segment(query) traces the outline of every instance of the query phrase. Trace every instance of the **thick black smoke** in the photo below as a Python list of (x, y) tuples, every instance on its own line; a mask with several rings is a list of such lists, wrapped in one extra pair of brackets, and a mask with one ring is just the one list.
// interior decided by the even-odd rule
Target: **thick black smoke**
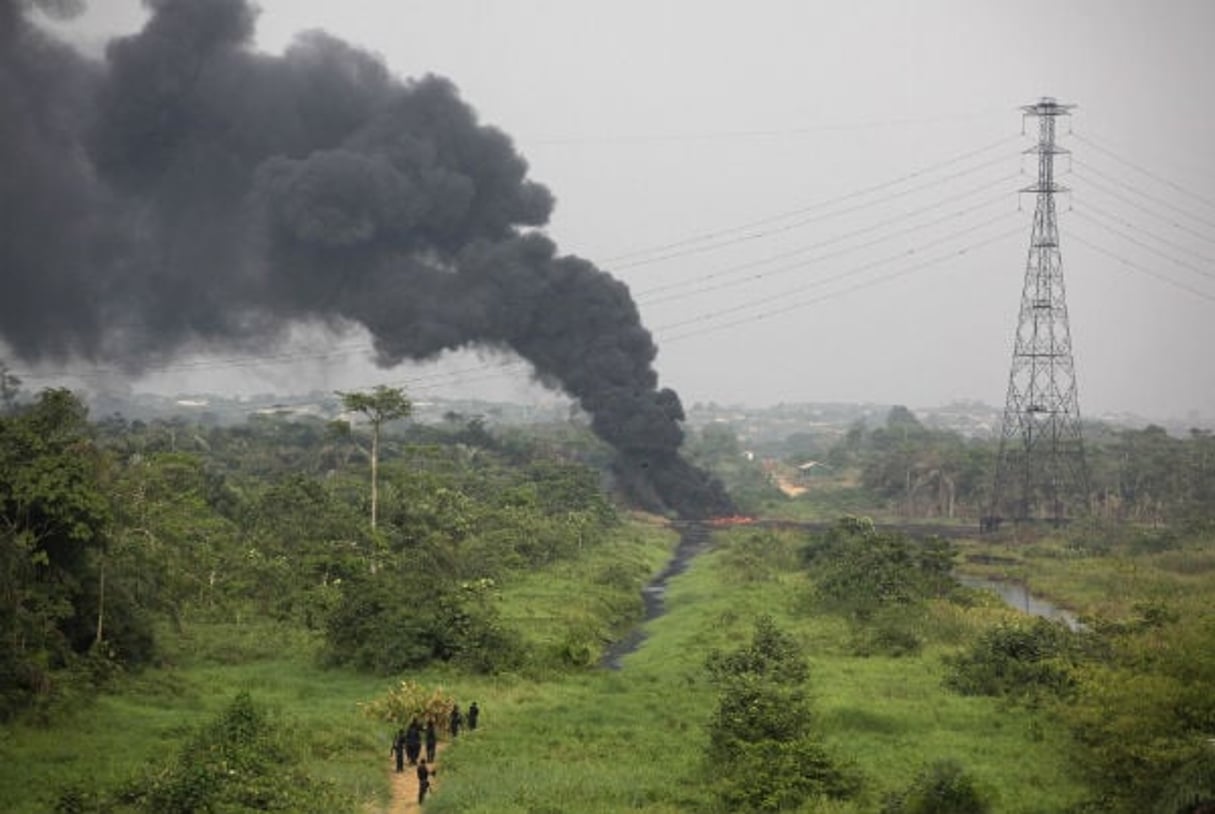
[(557, 255), (551, 240), (527, 228), (545, 225), (554, 202), (548, 190), (526, 178), (527, 166), (504, 133), (481, 124), (448, 81), (432, 76), (403, 83), (390, 75), (380, 60), (320, 32), (304, 34), (279, 58), (251, 49), (255, 13), (245, 0), (148, 0), (152, 17), (140, 34), (111, 41), (102, 60), (88, 60), (29, 22), (31, 8), (68, 13), (80, 0), (0, 0), (0, 336), (27, 362), (80, 359), (120, 364), (132, 373), (188, 350), (267, 346), (298, 321), (322, 321), (338, 329), (357, 323), (371, 330), (379, 362), (386, 366), (473, 344), (509, 348), (530, 361), (543, 381), (560, 385), (593, 417), (593, 429), (620, 452), (620, 470), (635, 492), (691, 516), (729, 512), (730, 502), (718, 485), (680, 458), (682, 407), (673, 391), (658, 388), (652, 365), (656, 349), (625, 286), (583, 259)]

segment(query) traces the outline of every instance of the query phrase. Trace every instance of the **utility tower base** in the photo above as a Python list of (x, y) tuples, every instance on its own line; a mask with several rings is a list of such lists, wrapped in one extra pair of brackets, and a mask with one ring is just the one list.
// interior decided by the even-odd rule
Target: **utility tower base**
[(1021, 191), (1036, 193), (1036, 203), (1003, 420), (1001, 439), (989, 512), (981, 519), (981, 532), (996, 531), (1003, 522), (1064, 524), (1087, 509), (1088, 486), (1056, 215), (1055, 192), (1067, 191), (1054, 181), (1054, 156), (1069, 152), (1055, 145), (1056, 120), (1074, 108), (1048, 97), (1023, 108), (1025, 116), (1038, 118), (1039, 142), (1026, 153), (1037, 155), (1038, 171), (1037, 183)]

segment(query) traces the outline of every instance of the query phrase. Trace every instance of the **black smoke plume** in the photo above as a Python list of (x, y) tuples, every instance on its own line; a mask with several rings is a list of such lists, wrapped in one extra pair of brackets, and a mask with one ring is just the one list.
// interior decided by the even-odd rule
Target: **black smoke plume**
[(654, 345), (625, 286), (584, 259), (558, 255), (552, 241), (530, 228), (546, 224), (554, 201), (547, 188), (526, 179), (527, 165), (504, 133), (482, 124), (449, 81), (435, 76), (400, 82), (375, 57), (318, 31), (300, 36), (281, 58), (251, 48), (256, 13), (245, 0), (146, 0), (152, 14), (142, 32), (110, 42), (102, 60), (87, 59), (30, 22), (30, 13), (69, 13), (80, 0), (0, 0), (0, 335), (21, 358), (32, 363), (78, 359), (122, 365), (131, 374), (190, 350), (267, 347), (298, 321), (320, 321), (338, 330), (356, 323), (371, 331), (379, 364), (386, 366), (472, 344), (510, 349), (531, 362), (539, 379), (565, 389), (592, 417), (594, 431), (620, 452), (619, 470), (635, 495), (693, 517), (732, 510), (721, 486), (680, 458), (682, 408), (674, 391), (657, 388)]

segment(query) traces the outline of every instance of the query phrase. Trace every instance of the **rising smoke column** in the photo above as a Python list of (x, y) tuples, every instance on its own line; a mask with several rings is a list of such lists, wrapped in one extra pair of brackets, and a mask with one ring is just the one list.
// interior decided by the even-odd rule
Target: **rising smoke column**
[(732, 510), (721, 486), (680, 458), (682, 408), (674, 391), (657, 387), (654, 345), (625, 286), (587, 261), (559, 254), (551, 241), (531, 228), (546, 224), (554, 202), (548, 190), (526, 178), (527, 166), (504, 133), (480, 123), (449, 81), (432, 75), (402, 83), (377, 58), (320, 32), (305, 33), (279, 58), (251, 48), (256, 14), (245, 0), (148, 0), (152, 15), (141, 33), (111, 41), (102, 60), (89, 60), (34, 26), (26, 16), (35, 5), (47, 12), (72, 6), (71, 0), (0, 0), (0, 335), (21, 358), (32, 363), (78, 359), (117, 364), (133, 373), (187, 351), (225, 348), (264, 349), (298, 321), (320, 321), (338, 330), (360, 323), (371, 332), (379, 364), (386, 366), (469, 345), (508, 348), (529, 361), (541, 381), (564, 388), (591, 415), (593, 430), (619, 452), (618, 471), (635, 496), (693, 517)]

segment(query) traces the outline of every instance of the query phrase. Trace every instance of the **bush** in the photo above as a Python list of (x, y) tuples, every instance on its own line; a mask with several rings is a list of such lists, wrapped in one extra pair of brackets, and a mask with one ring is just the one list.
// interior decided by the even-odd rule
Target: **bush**
[(956, 551), (952, 545), (938, 538), (916, 541), (899, 534), (878, 533), (869, 521), (846, 517), (831, 531), (811, 541), (802, 551), (803, 561), (811, 571), (815, 581), (818, 596), (824, 605), (865, 621), (883, 607), (912, 605), (928, 598), (946, 596), (957, 586), (951, 576)]
[(1073, 656), (1078, 649), (1072, 632), (1062, 624), (1039, 618), (1029, 623), (1018, 621), (1001, 623), (982, 634), (969, 650), (946, 660), (948, 671), (945, 684), (963, 695), (1012, 696), (1035, 696), (1041, 693), (1065, 695), (1076, 686), (1070, 670)]
[(986, 814), (993, 809), (987, 797), (958, 763), (951, 761), (939, 761), (924, 768), (906, 791), (887, 797), (880, 814)]
[(278, 811), (317, 814), (357, 810), (355, 801), (343, 799), (328, 782), (313, 778), (298, 768), (299, 753), (294, 744), (294, 733), (280, 723), (275, 722), (245, 693), (240, 693), (218, 717), (195, 734), (178, 753), (164, 765), (150, 769), (144, 776), (133, 778), (116, 792), (88, 791), (74, 786), (61, 791), (56, 807), (57, 812), (148, 812), (152, 814), (194, 814), (198, 812)]
[(524, 658), (520, 636), (502, 626), (491, 601), (495, 588), (490, 579), (458, 584), (438, 580), (431, 574), (419, 574), (415, 568), (383, 569), (375, 575), (361, 575), (343, 583), (342, 596), (327, 621), (326, 634), (329, 658), (336, 663), (346, 663), (386, 675), (428, 665), (434, 661), (455, 661), (476, 672), (491, 673), (519, 666)]
[(860, 776), (848, 767), (842, 767), (828, 753), (815, 736), (806, 733), (789, 740), (762, 740), (740, 753), (728, 764), (718, 767), (713, 787), (717, 799), (727, 811), (777, 811), (798, 809), (804, 801), (818, 797), (842, 799), (852, 797), (861, 789)]
[(1164, 790), (1154, 805), (1154, 814), (1210, 814), (1215, 811), (1215, 745), (1208, 743), (1195, 750), (1193, 756), (1167, 778)]
[(882, 609), (865, 625), (856, 627), (853, 632), (851, 646), (853, 654), (862, 657), (880, 656), (901, 657), (917, 655), (923, 649), (924, 638), (920, 631), (926, 613), (921, 607), (912, 608)]
[(432, 723), (437, 727), (444, 729), (449, 725), (451, 711), (456, 706), (454, 697), (440, 688), (430, 690), (412, 681), (401, 681), (399, 685), (377, 698), (360, 706), (367, 717), (402, 728), (411, 722)]
[(1110, 637), (1112, 652), (1102, 661), (1090, 663), (1077, 670), (1078, 690), (1060, 710), (1076, 741), (1078, 762), (1108, 812), (1164, 812), (1174, 814), (1208, 810), (1198, 807), (1200, 801), (1215, 798), (1215, 747), (1210, 742), (1215, 706), (1215, 616), (1202, 604), (1194, 606), (1143, 605), (1139, 609), (1142, 618), (1106, 628), (1102, 634)]
[(1172, 529), (1166, 528), (1164, 529), (1149, 529), (1141, 530), (1132, 538), (1128, 547), (1128, 553), (1133, 556), (1140, 555), (1147, 555), (1177, 550), (1183, 547), (1182, 535)]
[(709, 725), (709, 743), (706, 754), (715, 795), (725, 810), (774, 811), (796, 808), (808, 799), (818, 796), (844, 798), (854, 795), (861, 786), (857, 774), (836, 764), (827, 753), (812, 728), (813, 717), (804, 687), (809, 672), (797, 642), (777, 628), (769, 617), (757, 619), (752, 643), (729, 653), (713, 652), (705, 664), (719, 692), (718, 707)]
[(744, 535), (733, 535), (721, 554), (726, 571), (731, 579), (743, 584), (769, 581), (796, 569), (797, 558), (788, 534), (766, 530), (750, 532)]

